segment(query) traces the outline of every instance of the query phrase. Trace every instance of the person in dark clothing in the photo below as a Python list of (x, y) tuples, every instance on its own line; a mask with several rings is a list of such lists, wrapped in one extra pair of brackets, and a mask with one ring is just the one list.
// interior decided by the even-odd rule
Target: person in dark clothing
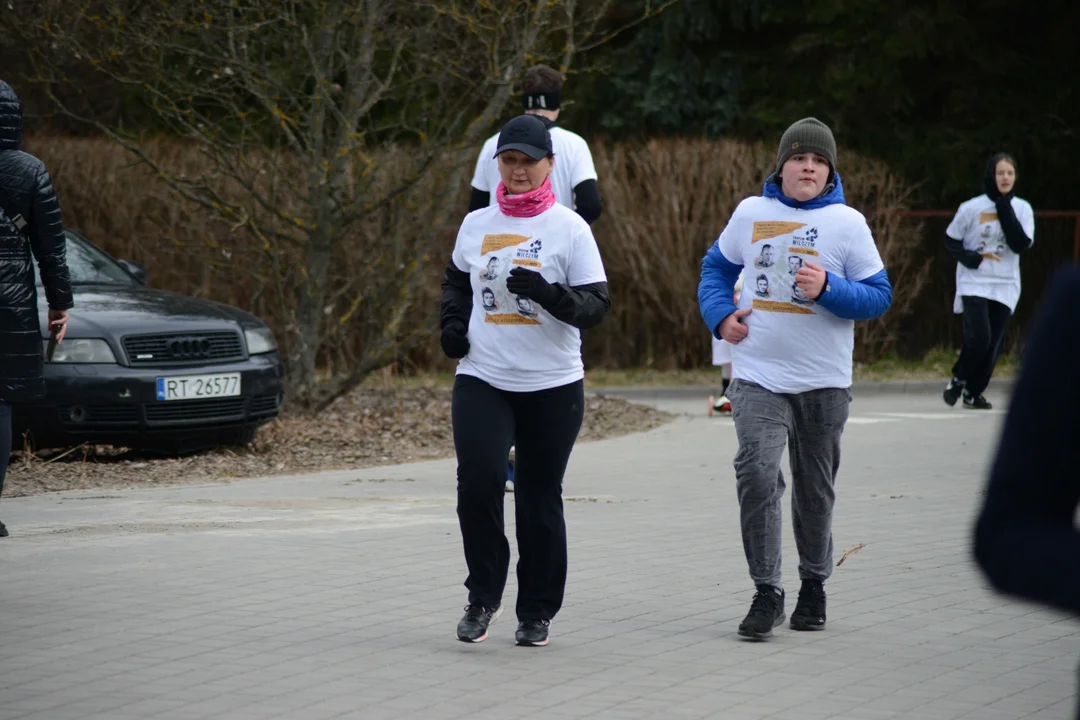
[[(36, 259), (49, 306), (48, 321), (59, 342), (64, 338), (69, 310), (73, 305), (60, 210), (47, 169), (38, 158), (21, 151), (22, 121), (21, 103), (11, 87), (0, 79), (0, 490), (1, 494), (11, 452), (12, 430), (12, 405), (42, 397), (45, 389), (41, 330), (39, 321), (35, 280), (32, 262)], [(6, 527), (0, 522), (0, 538), (9, 535)]]
[(504, 530), (503, 508), (510, 447), (517, 447), (514, 492), (519, 556), (516, 641), (523, 646), (547, 645), (550, 622), (562, 606), (567, 570), (567, 545), (562, 499), (562, 478), (583, 419), (584, 394), (579, 330), (599, 325), (609, 308), (606, 276), (599, 251), (588, 224), (573, 211), (556, 202), (549, 177), (555, 163), (550, 132), (538, 117), (523, 114), (504, 125), (496, 147), (501, 179), (496, 188), (497, 205), (468, 214), (462, 224), (442, 282), (441, 345), (447, 357), (459, 360), (452, 398), (452, 424), (457, 461), (457, 507), (467, 568), (468, 607), (457, 627), (457, 638), (466, 643), (486, 640), (489, 625), (501, 614), (510, 553)]
[[(1080, 352), (1080, 268), (1071, 267), (1058, 273), (1037, 316), (1026, 347), (1024, 361), (1014, 390), (974, 534), (974, 556), (995, 590), (1080, 615), (1080, 534), (1074, 522), (1080, 501), (1080, 475), (1076, 470), (1075, 445), (1080, 433), (1080, 385), (1075, 370), (1076, 358)], [(1080, 720), (1080, 707), (1075, 715)]]
[[(525, 113), (535, 115), (544, 122), (552, 136), (553, 148), (557, 162), (551, 176), (552, 188), (557, 202), (576, 211), (591, 226), (603, 213), (596, 171), (588, 144), (580, 136), (557, 125), (560, 111), (563, 76), (557, 71), (543, 64), (531, 67), (525, 72), (522, 83), (522, 102)], [(469, 207), (470, 212), (495, 204), (494, 191), (500, 179), (498, 165), (494, 158), (498, 135), (488, 138), (479, 155), (473, 179)]]
[(993, 406), (982, 394), (988, 386), (1001, 350), (1008, 323), (1020, 297), (1020, 256), (1032, 246), (1034, 235), (1034, 214), (1030, 204), (1014, 195), (1017, 162), (1007, 154), (999, 153), (989, 158), (983, 180), (984, 194), (963, 203), (946, 231), (945, 247), (957, 261), (954, 313), (963, 313), (963, 347), (942, 398), (952, 407), (963, 394), (963, 407), (974, 409), (989, 409)]

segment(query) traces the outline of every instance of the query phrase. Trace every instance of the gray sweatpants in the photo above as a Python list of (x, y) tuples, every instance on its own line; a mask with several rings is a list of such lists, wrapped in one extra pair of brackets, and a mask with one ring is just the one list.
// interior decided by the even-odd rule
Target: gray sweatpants
[(781, 587), (782, 500), (785, 484), (781, 463), (784, 449), (788, 444), (792, 479), (792, 522), (800, 560), (799, 573), (801, 579), (825, 580), (830, 576), (833, 565), (832, 515), (835, 500), (834, 485), (840, 461), (840, 440), (848, 415), (851, 396), (848, 389), (830, 388), (795, 394), (774, 393), (755, 383), (736, 379), (728, 389), (739, 446), (734, 462), (743, 544), (753, 583)]

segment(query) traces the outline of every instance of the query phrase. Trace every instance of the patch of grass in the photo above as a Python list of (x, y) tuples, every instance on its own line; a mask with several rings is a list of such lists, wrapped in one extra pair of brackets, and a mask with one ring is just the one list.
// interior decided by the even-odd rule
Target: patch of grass
[[(958, 349), (939, 349), (928, 352), (921, 360), (902, 359), (895, 356), (886, 356), (873, 363), (856, 365), (854, 375), (855, 381), (920, 380), (947, 380), (950, 376), (958, 355)], [(1000, 357), (993, 376), (1001, 378), (1014, 376), (1017, 370), (1017, 358), (1011, 355)]]
[[(720, 384), (720, 369), (712, 366), (687, 370), (662, 370), (647, 368), (615, 369), (591, 368), (586, 373), (585, 386), (592, 389), (619, 387), (669, 387), (692, 386), (711, 388)], [(856, 363), (852, 377), (856, 382), (923, 380), (947, 380), (958, 355), (958, 349), (939, 348), (929, 352), (921, 359), (906, 359), (888, 355), (871, 363)], [(450, 387), (453, 383), (453, 373), (445, 372), (404, 375), (387, 369), (373, 374), (365, 382), (363, 387), (369, 389), (425, 388)], [(1013, 356), (1003, 356), (998, 362), (994, 376), (998, 378), (1012, 377), (1017, 372), (1017, 359)]]

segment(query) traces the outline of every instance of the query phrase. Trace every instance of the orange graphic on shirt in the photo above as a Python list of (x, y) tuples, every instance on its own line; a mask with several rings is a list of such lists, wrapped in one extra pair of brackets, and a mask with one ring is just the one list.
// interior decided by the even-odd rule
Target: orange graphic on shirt
[(815, 313), (808, 308), (798, 306), (793, 304), (782, 302), (754, 299), (752, 305), (753, 309), (768, 312), (775, 312), (793, 314), (814, 315)]
[(535, 319), (516, 314), (489, 314), (485, 316), (485, 323), (504, 325), (541, 325), (540, 321)]
[(986, 252), (988, 253), (981, 253), (981, 257), (988, 260), (1000, 262), (1001, 258), (993, 253)]
[(819, 256), (819, 252), (812, 248), (796, 247), (789, 247), (787, 251), (791, 254), (797, 254), (811, 256), (815, 257)]
[(536, 260), (517, 258), (512, 261), (512, 265), (524, 266), (538, 269), (542, 268), (542, 263)]
[(485, 234), (482, 241), (481, 255), (483, 255), (510, 247), (516, 246), (528, 240), (530, 237), (514, 234)]
[(980, 212), (979, 219), (979, 224), (985, 224), (999, 220), (997, 212)]
[(777, 221), (758, 221), (753, 223), (753, 229), (751, 242), (752, 244), (762, 240), (769, 239), (792, 233), (797, 230), (806, 226), (805, 223)]

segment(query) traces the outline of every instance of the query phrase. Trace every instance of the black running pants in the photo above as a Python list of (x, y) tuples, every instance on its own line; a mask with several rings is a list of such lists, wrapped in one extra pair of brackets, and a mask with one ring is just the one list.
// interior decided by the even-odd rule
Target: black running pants
[(515, 446), (514, 500), (519, 560), (517, 565), (518, 593), (515, 611), (519, 620), (552, 619), (562, 606), (567, 572), (567, 545), (562, 496), (562, 480), (583, 419), (584, 393), (582, 380), (564, 386), (536, 392), (506, 392), (472, 376), (457, 375), (452, 396), (452, 422), (457, 461), (457, 507), (468, 573), (469, 604), (492, 608), (500, 606), (507, 578), (510, 553), (505, 531), (503, 509), (510, 446)]
[(988, 386), (1001, 350), (1011, 313), (1009, 307), (999, 302), (980, 297), (966, 295), (961, 298), (963, 306), (963, 344), (961, 353), (953, 369), (953, 376), (965, 382), (965, 390), (975, 397), (982, 394)]

